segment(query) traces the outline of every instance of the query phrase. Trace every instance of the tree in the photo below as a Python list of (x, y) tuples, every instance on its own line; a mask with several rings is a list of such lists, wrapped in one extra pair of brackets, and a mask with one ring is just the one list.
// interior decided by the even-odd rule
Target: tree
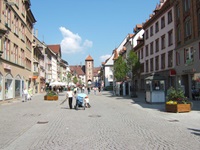
[(78, 80), (76, 76), (73, 78), (73, 83), (76, 84), (77, 84)]
[(69, 72), (67, 74), (67, 80), (68, 86), (71, 81), (72, 74)]
[(138, 70), (140, 69), (140, 63), (136, 53), (134, 51), (130, 51), (127, 58), (127, 67), (130, 72), (131, 70), (132, 78), (132, 95), (133, 97), (137, 97), (136, 92), (135, 86), (134, 83), (134, 79), (137, 74), (138, 74)]
[(121, 55), (120, 55), (116, 61), (115, 59), (114, 66), (114, 76), (117, 82), (118, 81), (123, 81), (125, 78), (127, 74), (128, 70), (128, 68), (126, 64), (125, 59), (124, 61)]

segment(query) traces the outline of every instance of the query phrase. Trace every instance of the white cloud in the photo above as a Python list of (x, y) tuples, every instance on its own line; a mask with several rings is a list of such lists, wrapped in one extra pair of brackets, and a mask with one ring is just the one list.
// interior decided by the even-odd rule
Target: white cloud
[(100, 58), (101, 62), (105, 62), (107, 59), (111, 57), (112, 56), (108, 54), (106, 55), (100, 56)]
[(62, 53), (76, 53), (81, 52), (87, 49), (92, 47), (93, 43), (93, 42), (86, 39), (83, 43), (82, 40), (82, 38), (77, 34), (75, 34), (69, 30), (64, 27), (60, 27), (59, 29), (61, 32), (63, 36), (63, 40), (61, 41), (61, 45)]

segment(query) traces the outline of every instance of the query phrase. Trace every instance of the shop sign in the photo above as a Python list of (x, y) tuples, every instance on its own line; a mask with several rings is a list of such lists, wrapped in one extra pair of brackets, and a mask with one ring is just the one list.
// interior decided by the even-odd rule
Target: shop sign
[(194, 69), (186, 69), (188, 70), (183, 70), (183, 73), (193, 73), (197, 71)]
[(170, 76), (175, 76), (176, 75), (176, 71), (173, 69), (171, 69), (170, 72)]

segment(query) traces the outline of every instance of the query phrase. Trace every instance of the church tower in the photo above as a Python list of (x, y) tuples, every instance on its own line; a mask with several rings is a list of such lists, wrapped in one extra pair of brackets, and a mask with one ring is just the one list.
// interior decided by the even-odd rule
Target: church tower
[(89, 85), (93, 83), (93, 74), (94, 62), (93, 58), (89, 55), (85, 60), (85, 71), (86, 81), (87, 85)]

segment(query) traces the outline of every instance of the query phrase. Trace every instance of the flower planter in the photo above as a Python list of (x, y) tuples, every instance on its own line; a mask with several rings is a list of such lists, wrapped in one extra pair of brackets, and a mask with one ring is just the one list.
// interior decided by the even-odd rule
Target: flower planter
[(58, 100), (58, 96), (44, 96), (44, 100)]
[(191, 110), (191, 104), (166, 104), (165, 107), (166, 112), (171, 112), (178, 113), (181, 112), (179, 113), (184, 112), (190, 112)]

